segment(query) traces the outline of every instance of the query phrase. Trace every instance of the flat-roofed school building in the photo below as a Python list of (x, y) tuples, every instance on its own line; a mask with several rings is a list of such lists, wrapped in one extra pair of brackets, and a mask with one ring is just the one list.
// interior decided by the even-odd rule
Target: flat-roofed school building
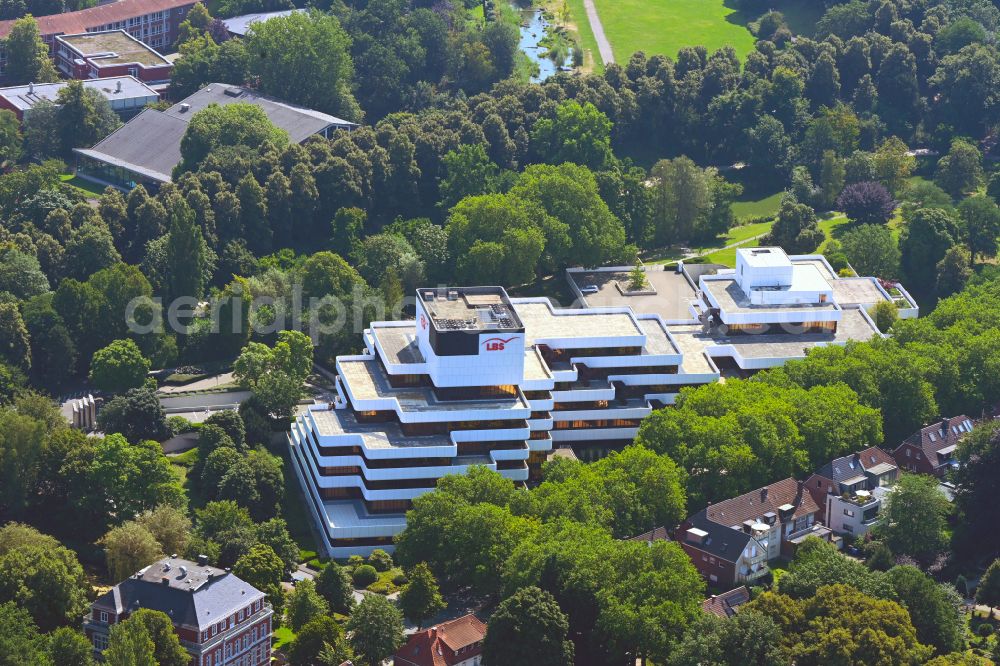
[(60, 36), (55, 37), (55, 61), (57, 69), (67, 78), (84, 79), (106, 78), (116, 76), (131, 76), (150, 86), (166, 87), (170, 81), (173, 64), (157, 51), (134, 37), (124, 30), (101, 31)]
[[(158, 92), (131, 76), (115, 76), (106, 78), (88, 79), (82, 82), (84, 87), (96, 90), (106, 98), (114, 111), (126, 121), (147, 106), (160, 100)], [(67, 86), (66, 82), (37, 84), (0, 88), (0, 107), (11, 111), (22, 121), (29, 116), (37, 104), (44, 101), (55, 102), (60, 91)]]

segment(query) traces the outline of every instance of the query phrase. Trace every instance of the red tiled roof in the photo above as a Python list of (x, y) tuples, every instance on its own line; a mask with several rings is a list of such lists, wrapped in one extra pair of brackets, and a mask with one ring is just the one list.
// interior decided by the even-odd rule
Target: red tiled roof
[[(114, 2), (77, 11), (36, 18), (41, 36), (81, 33), (100, 26), (155, 12), (193, 5), (196, 0), (118, 0)], [(10, 31), (14, 20), (0, 21), (0, 38), (6, 38)]]
[(907, 444), (920, 447), (928, 461), (935, 466), (939, 465), (936, 455), (942, 449), (956, 445), (971, 429), (972, 425), (971, 420), (964, 414), (947, 419), (943, 419), (933, 424), (923, 428), (906, 439), (900, 446)]
[[(486, 627), (478, 618), (470, 614), (411, 635), (407, 643), (394, 655), (395, 666), (451, 666), (481, 653), (481, 646), (475, 645), (485, 639)], [(471, 648), (461, 654), (455, 653), (464, 648)]]
[(738, 526), (747, 520), (758, 520), (766, 513), (771, 512), (778, 514), (778, 507), (787, 504), (794, 506), (793, 517), (798, 517), (819, 511), (819, 507), (808, 492), (804, 492), (799, 482), (792, 478), (787, 478), (760, 489), (755, 490), (740, 496), (708, 506), (705, 512), (706, 517), (713, 522), (727, 526)]
[(713, 596), (703, 601), (702, 608), (705, 611), (723, 618), (728, 618), (735, 614), (737, 607), (750, 601), (750, 594), (747, 586), (740, 586), (722, 594)]

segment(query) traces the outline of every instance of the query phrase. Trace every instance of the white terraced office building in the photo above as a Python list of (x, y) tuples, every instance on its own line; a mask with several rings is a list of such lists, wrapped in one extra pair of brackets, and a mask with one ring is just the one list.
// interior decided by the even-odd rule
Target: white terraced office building
[(405, 527), (405, 513), (414, 498), (434, 488), (438, 478), (482, 464), (519, 483), (536, 477), (541, 463), (555, 448), (571, 445), (585, 458), (627, 445), (636, 434), (640, 420), (656, 408), (672, 404), (681, 388), (717, 381), (722, 374), (715, 360), (730, 357), (741, 370), (768, 367), (804, 354), (804, 348), (879, 334), (868, 315), (856, 307), (841, 308), (835, 300), (840, 291), (826, 281), (840, 281), (822, 258), (788, 258), (777, 248), (739, 252), (737, 270), (700, 278), (698, 292), (687, 275), (693, 297), (686, 318), (666, 321), (660, 313), (636, 314), (629, 305), (556, 309), (547, 298), (509, 298), (502, 287), (417, 289), (415, 321), (373, 322), (364, 334), (364, 353), (336, 359), (336, 398), (332, 404), (312, 406), (294, 421), (288, 440), (294, 465), (328, 556), (341, 558), (381, 548), (391, 550), (393, 536)]

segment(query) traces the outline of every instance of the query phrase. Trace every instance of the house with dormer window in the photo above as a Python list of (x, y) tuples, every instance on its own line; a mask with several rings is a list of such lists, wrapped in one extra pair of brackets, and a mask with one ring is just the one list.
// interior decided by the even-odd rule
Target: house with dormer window
[(801, 482), (789, 478), (725, 501), (710, 505), (684, 522), (674, 536), (709, 584), (727, 587), (754, 582), (769, 573), (768, 562), (780, 557), (790, 557), (801, 542), (812, 536), (830, 540), (831, 530), (818, 521), (819, 507)]
[(470, 614), (415, 633), (410, 636), (408, 641), (394, 656), (393, 666), (480, 666), (482, 662), (482, 647), (486, 632), (486, 625), (474, 615)]
[(942, 478), (948, 470), (957, 466), (956, 452), (960, 440), (972, 430), (974, 424), (966, 415), (945, 418), (936, 423), (923, 428), (906, 439), (892, 453), (898, 467), (906, 471), (929, 474)]
[(836, 534), (860, 537), (878, 523), (880, 509), (887, 493), (898, 477), (899, 470), (892, 456), (876, 446), (857, 453), (835, 459), (822, 467), (807, 480), (805, 486), (821, 510), (820, 520)]

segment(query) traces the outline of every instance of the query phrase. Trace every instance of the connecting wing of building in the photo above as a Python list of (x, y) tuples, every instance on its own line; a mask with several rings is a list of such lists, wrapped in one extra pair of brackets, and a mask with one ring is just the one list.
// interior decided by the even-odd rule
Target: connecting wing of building
[(699, 276), (697, 285), (689, 272), (679, 273), (687, 292), (661, 294), (661, 298), (683, 298), (682, 317), (666, 318), (648, 289), (632, 308), (628, 288), (617, 284), (618, 303), (605, 307), (558, 308), (545, 298), (510, 298), (501, 286), (417, 289), (415, 321), (374, 322), (364, 333), (364, 351), (336, 360), (336, 397), (330, 404), (312, 406), (294, 421), (288, 439), (293, 463), (329, 557), (344, 557), (392, 547), (392, 537), (405, 527), (405, 513), (414, 498), (433, 489), (438, 478), (481, 464), (520, 484), (538, 477), (540, 465), (555, 448), (571, 446), (580, 458), (595, 458), (631, 443), (644, 416), (674, 402), (681, 388), (714, 382), (725, 374), (743, 375), (802, 356), (813, 347), (882, 335), (864, 309), (882, 300), (899, 300), (902, 316), (916, 316), (916, 305), (901, 288), (893, 295), (872, 278), (839, 278), (822, 256), (788, 257), (778, 247), (738, 251), (737, 269)]

